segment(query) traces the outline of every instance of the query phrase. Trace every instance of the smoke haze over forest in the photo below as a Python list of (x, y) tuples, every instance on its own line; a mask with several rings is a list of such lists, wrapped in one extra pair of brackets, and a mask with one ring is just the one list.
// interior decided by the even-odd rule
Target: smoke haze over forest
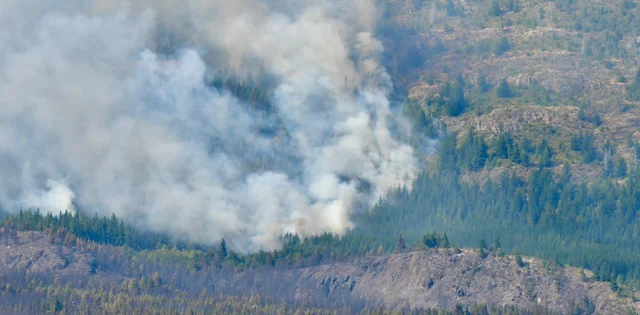
[[(384, 47), (374, 34), (375, 22), (380, 13), (372, 0), (316, 1), (219, 1), (78, 1), (7, 0), (0, 4), (0, 104), (0, 207), (13, 211), (23, 207), (52, 211), (83, 209), (103, 215), (115, 214), (142, 227), (198, 242), (213, 243), (225, 236), (232, 247), (242, 251), (278, 248), (281, 234), (311, 235), (326, 232), (343, 233), (353, 226), (349, 216), (360, 205), (370, 205), (391, 188), (413, 179), (419, 165), (413, 148), (402, 141), (412, 134), (408, 123), (392, 114), (387, 96), (392, 90), (391, 80), (379, 62)], [(214, 88), (207, 81), (223, 72), (268, 84), (275, 110), (269, 113), (248, 105), (228, 91)]]

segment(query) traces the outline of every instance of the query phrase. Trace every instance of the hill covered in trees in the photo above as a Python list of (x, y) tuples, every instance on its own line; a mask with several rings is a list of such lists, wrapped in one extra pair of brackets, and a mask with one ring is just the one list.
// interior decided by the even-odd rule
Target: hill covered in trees
[[(484, 314), (621, 313), (637, 311), (640, 285), (640, 134), (639, 7), (634, 1), (540, 0), (388, 0), (377, 31), (384, 41), (384, 63), (397, 87), (393, 104), (413, 122), (416, 149), (427, 138), (439, 140), (437, 154), (424, 157), (421, 173), (411, 185), (393, 190), (370, 209), (352, 215), (356, 227), (341, 237), (328, 234), (303, 239), (295, 235), (282, 235), (282, 249), (244, 254), (229, 249), (223, 239), (218, 246), (207, 246), (136, 228), (116, 216), (100, 217), (90, 212), (50, 214), (32, 210), (3, 212), (0, 255), (0, 311), (10, 313), (161, 313), (174, 314), (207, 313), (342, 313), (387, 314), (404, 309), (422, 313)], [(228, 90), (259, 116), (270, 117), (277, 105), (269, 85), (229, 75), (210, 78), (207, 87)], [(267, 119), (252, 131), (274, 137), (290, 137), (278, 119)], [(258, 171), (268, 167), (269, 158), (258, 157), (249, 164)]]
[(387, 65), (397, 85), (410, 97), (404, 108), (420, 131), (434, 136), (441, 125), (463, 137), (471, 129), (493, 142), (510, 138), (515, 146), (508, 156), (504, 151), (491, 163), (467, 170), (483, 174), (495, 168), (525, 170), (540, 165), (520, 151), (528, 145), (545, 139), (550, 153), (542, 166), (554, 168), (569, 163), (577, 176), (588, 182), (611, 174), (618, 164), (636, 165), (640, 139), (636, 90), (640, 85), (638, 31), (640, 9), (633, 0), (601, 2), (574, 0), (543, 1), (481, 0), (473, 1), (435, 0), (415, 1), (389, 0), (381, 31), (385, 40)]
[[(590, 272), (516, 255), (506, 255), (496, 246), (474, 249), (450, 248), (446, 235), (426, 234), (412, 248), (399, 235), (392, 255), (381, 252), (360, 253), (347, 251), (342, 257), (324, 257), (319, 244), (312, 254), (304, 249), (319, 243), (317, 239), (297, 244), (289, 243), (284, 250), (294, 253), (292, 258), (279, 252), (239, 255), (225, 250), (224, 245), (209, 249), (169, 249), (165, 243), (157, 249), (134, 250), (130, 247), (105, 245), (81, 237), (60, 227), (55, 234), (49, 233), (55, 225), (42, 224), (45, 230), (17, 230), (8, 220), (0, 231), (0, 312), (10, 314), (116, 314), (125, 313), (148, 314), (209, 314), (213, 313), (290, 314), (352, 314), (543, 314), (596, 312), (606, 314), (634, 313), (639, 306), (615, 293), (609, 284), (595, 280)], [(218, 258), (199, 260), (198, 256), (206, 256), (209, 250), (214, 250)], [(324, 244), (336, 247), (343, 241), (335, 239)], [(241, 262), (250, 260), (253, 255), (255, 264), (250, 268)]]

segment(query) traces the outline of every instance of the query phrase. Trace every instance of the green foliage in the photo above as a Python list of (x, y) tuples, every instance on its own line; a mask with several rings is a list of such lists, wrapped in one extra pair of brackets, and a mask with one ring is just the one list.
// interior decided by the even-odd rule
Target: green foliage
[(445, 7), (445, 9), (447, 16), (456, 16), (458, 13), (455, 7), (453, 0), (447, 0)]
[(505, 78), (502, 78), (499, 82), (495, 89), (496, 96), (499, 98), (507, 98), (512, 97), (513, 94), (509, 85)]
[[(476, 247), (480, 239), (500, 237), (501, 247), (511, 250), (516, 246), (526, 254), (586, 268), (603, 271), (597, 274), (600, 280), (610, 281), (621, 274), (628, 285), (640, 286), (640, 249), (637, 245), (640, 241), (640, 231), (635, 223), (640, 217), (636, 210), (640, 207), (640, 186), (631, 183), (640, 182), (640, 169), (627, 167), (626, 176), (613, 179), (604, 178), (589, 185), (572, 182), (570, 168), (565, 166), (559, 174), (555, 174), (548, 166), (552, 166), (552, 152), (546, 140), (541, 140), (535, 148), (539, 167), (524, 179), (507, 172), (497, 180), (487, 179), (482, 183), (462, 182), (458, 170), (465, 167), (464, 151), (469, 149), (465, 143), (478, 141), (463, 141), (456, 146), (455, 136), (451, 135), (443, 140), (440, 155), (441, 170), (420, 175), (409, 191), (399, 190), (391, 194), (375, 206), (371, 213), (357, 220), (357, 228), (349, 235), (359, 235), (386, 246), (394, 246), (383, 239), (381, 235), (396, 235), (399, 230), (408, 241), (422, 238), (424, 229), (445, 231), (454, 243), (466, 246)], [(522, 151), (530, 146), (523, 141), (518, 144)], [(503, 142), (508, 143), (506, 135)]]
[(500, 238), (501, 237), (497, 236), (494, 242), (494, 248), (497, 249), (501, 249), (502, 247), (500, 240)]
[(439, 153), (439, 169), (444, 170), (456, 172), (459, 159), (459, 153), (457, 147), (457, 134), (450, 134), (445, 137), (442, 141)]
[(520, 267), (524, 267), (525, 265), (524, 261), (523, 261), (521, 256), (517, 250), (518, 249), (514, 249), (514, 255), (516, 264)]
[(459, 147), (460, 161), (462, 162), (462, 166), (471, 171), (479, 171), (485, 166), (488, 158), (487, 146), (483, 137), (475, 133), (472, 128), (461, 141)]
[(543, 139), (536, 147), (535, 155), (536, 159), (538, 162), (538, 166), (543, 167), (548, 167), (553, 165), (553, 151), (546, 139)]
[(558, 93), (546, 88), (534, 81), (528, 85), (524, 88), (520, 94), (510, 89), (509, 93), (505, 94), (511, 97), (516, 97), (520, 96), (523, 102), (529, 102), (541, 106), (550, 106), (555, 105), (559, 102), (554, 101), (559, 97)]
[[(529, 156), (532, 151), (530, 142), (526, 139), (520, 143), (516, 141), (510, 133), (506, 132), (501, 134), (488, 144), (483, 135), (478, 134), (472, 129), (458, 142), (456, 134), (449, 135), (443, 141), (440, 150), (440, 154), (439, 165), (441, 170), (451, 170), (455, 171), (458, 167), (471, 171), (480, 171), (489, 161), (493, 165), (499, 160), (507, 160), (526, 167), (532, 165)], [(548, 166), (552, 165), (553, 153), (551, 149), (544, 140), (538, 147), (536, 158), (542, 166)]]
[(594, 145), (594, 139), (592, 134), (585, 132), (580, 133), (580, 134), (572, 136), (570, 142), (570, 147), (572, 150), (580, 152), (582, 159), (582, 163), (590, 163), (596, 160), (598, 156), (596, 149)]
[(479, 245), (478, 249), (479, 248), (481, 250), (485, 250), (487, 249), (487, 245), (485, 240), (483, 239), (481, 239)]
[(483, 239), (481, 239), (478, 247), (479, 253), (482, 258), (486, 258), (487, 256), (486, 249), (487, 251), (487, 245), (485, 240)]
[(400, 234), (397, 239), (395, 249), (396, 252), (403, 252), (405, 249), (406, 251), (406, 244), (402, 234)]
[(600, 126), (602, 125), (602, 121), (600, 116), (596, 113), (592, 113), (591, 115), (587, 115), (584, 110), (585, 109), (580, 109), (578, 113), (578, 117), (580, 120), (594, 124), (596, 126)]
[(228, 254), (227, 249), (226, 242), (224, 238), (223, 237), (218, 247), (217, 255), (221, 261), (227, 258)]
[(617, 160), (615, 168), (615, 176), (619, 178), (623, 178), (627, 176), (627, 169), (628, 169), (626, 161), (623, 159), (621, 158)]
[(507, 52), (507, 51), (511, 49), (511, 45), (507, 37), (503, 36), (496, 39), (492, 42), (491, 49), (492, 53), (496, 55), (496, 56), (500, 56)]
[(634, 80), (630, 84), (626, 89), (627, 95), (628, 98), (633, 101), (640, 101), (640, 71), (639, 69), (636, 73)]
[(495, 155), (496, 157), (505, 159), (509, 158), (509, 151), (512, 150), (513, 144), (513, 140), (510, 135), (509, 133), (503, 133), (498, 136), (497, 141), (495, 145)]
[(434, 232), (423, 235), (420, 241), (420, 245), (422, 245), (426, 248), (449, 248), (451, 244), (450, 244), (447, 236), (445, 232), (441, 237), (438, 233), (435, 232)]
[(466, 110), (467, 104), (464, 93), (464, 81), (457, 81), (455, 84), (451, 85), (448, 82), (445, 86), (442, 92), (443, 101), (446, 112), (449, 116), (458, 116)]
[(437, 137), (437, 129), (429, 118), (420, 104), (417, 100), (410, 100), (404, 103), (404, 115), (410, 119), (413, 124), (414, 130), (422, 136), (433, 137)]
[(501, 9), (500, 5), (497, 0), (491, 0), (488, 7), (488, 15), (491, 17), (497, 17), (502, 15), (503, 13), (502, 9)]
[(469, 105), (465, 97), (464, 89), (466, 85), (462, 75), (458, 75), (454, 82), (446, 82), (440, 90), (437, 96), (429, 101), (430, 105), (434, 107), (443, 114), (455, 117), (464, 113)]
[(477, 86), (478, 90), (482, 93), (485, 93), (489, 91), (491, 87), (491, 86), (486, 80), (486, 74), (481, 73), (478, 75), (477, 82)]

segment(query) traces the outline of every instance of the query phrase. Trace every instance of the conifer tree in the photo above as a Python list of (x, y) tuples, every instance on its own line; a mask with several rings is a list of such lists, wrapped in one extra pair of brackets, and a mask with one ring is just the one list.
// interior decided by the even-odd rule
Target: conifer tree
[(396, 246), (395, 248), (396, 252), (404, 252), (402, 251), (406, 250), (406, 244), (402, 234), (399, 234), (399, 235), (396, 242)]
[(443, 234), (441, 246), (443, 248), (448, 248), (450, 247), (450, 243), (448, 238), (446, 232)]
[(496, 96), (500, 98), (509, 98), (512, 96), (512, 92), (510, 87), (506, 79), (502, 78), (496, 87)]

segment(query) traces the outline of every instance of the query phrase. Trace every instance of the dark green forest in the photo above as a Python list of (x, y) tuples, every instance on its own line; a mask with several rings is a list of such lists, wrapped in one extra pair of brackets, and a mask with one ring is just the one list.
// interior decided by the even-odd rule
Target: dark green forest
[[(369, 212), (355, 216), (356, 228), (342, 237), (327, 234), (302, 240), (296, 235), (283, 236), (284, 245), (281, 250), (240, 255), (227, 248), (224, 240), (217, 246), (210, 247), (173, 239), (166, 235), (138, 230), (114, 216), (101, 218), (81, 213), (42, 214), (37, 211), (21, 211), (17, 214), (5, 215), (2, 224), (10, 228), (45, 231), (51, 240), (57, 239), (72, 245), (76, 238), (114, 246), (124, 246), (139, 255), (157, 258), (174, 248), (174, 255), (196, 270), (213, 265), (219, 267), (227, 265), (238, 270), (263, 266), (297, 267), (345, 259), (351, 256), (378, 255), (419, 247), (476, 247), (484, 239), (492, 248), (498, 238), (502, 252), (517, 251), (522, 254), (593, 270), (599, 279), (636, 288), (640, 287), (640, 231), (638, 226), (640, 202), (640, 186), (633, 184), (640, 180), (640, 168), (621, 164), (613, 167), (611, 174), (591, 184), (574, 182), (568, 166), (547, 167), (549, 150), (544, 141), (534, 145), (516, 144), (507, 135), (487, 144), (482, 136), (471, 132), (458, 140), (457, 135), (449, 135), (442, 143), (437, 170), (428, 170), (421, 174), (410, 187), (399, 187), (377, 203)], [(463, 182), (461, 170), (487, 167), (501, 159), (511, 159), (536, 166), (526, 179), (506, 172), (498, 180), (488, 179), (483, 182)]]
[[(568, 166), (560, 166), (555, 170), (543, 167), (550, 163), (547, 147), (542, 140), (537, 150), (518, 149), (516, 145), (504, 146), (501, 139), (490, 145), (472, 132), (458, 144), (454, 135), (444, 141), (440, 153), (440, 171), (422, 173), (410, 189), (398, 189), (376, 205), (370, 213), (362, 216), (355, 232), (386, 246), (393, 244), (384, 237), (402, 232), (409, 241), (418, 238), (424, 230), (447, 232), (451, 241), (466, 246), (475, 246), (480, 239), (493, 240), (499, 238), (504, 249), (510, 251), (516, 249), (522, 253), (562, 263), (594, 270), (600, 280), (631, 284), (637, 288), (640, 274), (640, 248), (637, 210), (640, 206), (640, 189), (636, 183), (640, 180), (640, 169), (627, 167), (623, 162), (608, 176), (590, 184), (573, 182)], [(498, 179), (488, 179), (483, 183), (468, 183), (461, 180), (460, 168), (477, 169), (504, 158), (538, 165), (526, 179), (506, 172)]]

